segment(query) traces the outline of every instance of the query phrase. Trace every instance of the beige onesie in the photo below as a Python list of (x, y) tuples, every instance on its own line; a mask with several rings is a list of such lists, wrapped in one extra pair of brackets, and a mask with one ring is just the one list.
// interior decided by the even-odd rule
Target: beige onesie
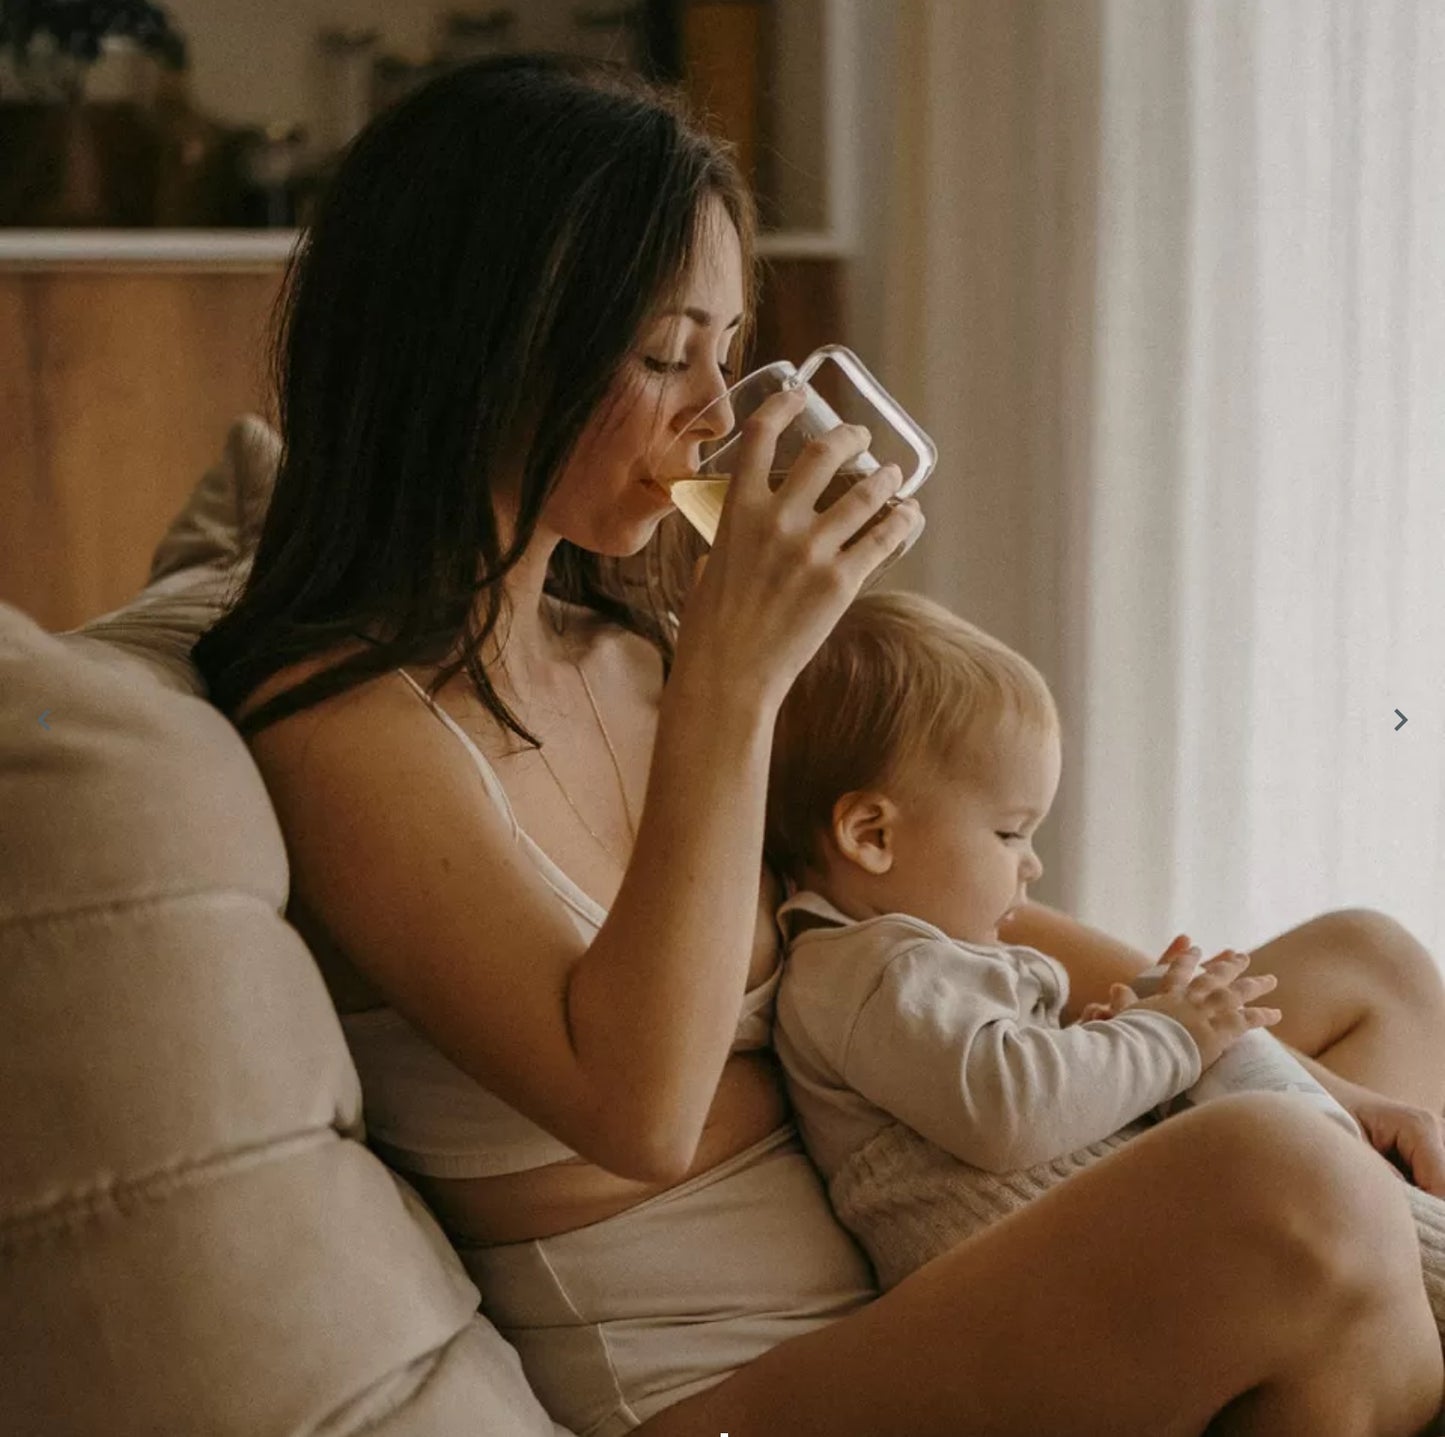
[(896, 913), (854, 922), (816, 894), (800, 893), (778, 911), (788, 950), (777, 1001), (775, 1040), (804, 1142), (827, 1182), (835, 1211), (868, 1252), (884, 1289), (947, 1248), (1023, 1204), (1137, 1133), (1144, 1114), (1191, 1086), (1200, 1076), (1200, 1053), (1184, 1026), (1160, 1012), (1134, 1010), (1105, 1021), (1059, 1026), (1068, 991), (1067, 973), (1056, 961), (1028, 947), (962, 944), (921, 919)]

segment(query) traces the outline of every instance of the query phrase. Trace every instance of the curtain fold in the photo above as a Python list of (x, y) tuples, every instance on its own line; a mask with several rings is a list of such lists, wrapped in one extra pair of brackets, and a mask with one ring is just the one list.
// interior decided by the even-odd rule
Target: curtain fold
[(1210, 945), (1250, 945), (1324, 908), (1367, 904), (1394, 914), (1445, 956), (1445, 85), (1445, 8), (1425, 0), (1323, 0), (1287, 5), (1254, 0), (1095, 0), (1065, 7), (1038, 0), (911, 0), (899, 24), (905, 72), (896, 124), (902, 177), (892, 200), (885, 372), (941, 446), (940, 470), (923, 493), (930, 526), (904, 576), (1030, 654), (1053, 684), (1066, 722), (1064, 785), (1041, 852), (1050, 871), (1038, 895), (1150, 948), (1185, 928)]

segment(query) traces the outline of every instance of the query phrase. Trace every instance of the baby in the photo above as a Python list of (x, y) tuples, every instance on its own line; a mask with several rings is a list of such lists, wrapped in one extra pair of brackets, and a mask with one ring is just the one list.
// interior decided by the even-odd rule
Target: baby
[[(803, 1139), (827, 1183), (834, 1209), (870, 1255), (882, 1288), (1131, 1138), (1226, 1054), (1258, 1040), (1291, 1065), (1288, 1053), (1263, 1031), (1281, 1015), (1256, 1004), (1275, 980), (1245, 975), (1248, 957), (1229, 950), (1197, 969), (1198, 951), (1171, 948), (1151, 997), (1117, 996), (1069, 1023), (1067, 972), (1042, 952), (1000, 940), (1000, 929), (1043, 871), (1031, 840), (1051, 808), (1061, 771), (1060, 724), (1047, 684), (1027, 660), (941, 607), (916, 595), (876, 591), (857, 600), (790, 691), (776, 726), (769, 786), (767, 855), (793, 894), (778, 912), (788, 951), (777, 1001), (775, 1039)], [(1445, 1204), (1411, 1188), (1433, 1307), (1445, 1310)], [(1183, 991), (1195, 972), (1208, 975), (1204, 1002)], [(1333, 1103), (1297, 1064), (1299, 1075), (1327, 1103)]]

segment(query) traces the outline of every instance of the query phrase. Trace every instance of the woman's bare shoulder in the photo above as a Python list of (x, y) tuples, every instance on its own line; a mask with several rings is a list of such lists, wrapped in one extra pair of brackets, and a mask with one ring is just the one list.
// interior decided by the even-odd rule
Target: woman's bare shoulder
[[(396, 672), (389, 670), (287, 715), (246, 738), (283, 822), (311, 803), (324, 772), (336, 783), (365, 771), (367, 788), (392, 791), (401, 786), (452, 784), (465, 780), (469, 764), (465, 752), (453, 742)], [(238, 718), (355, 653), (360, 646), (353, 643), (288, 665), (259, 685), (238, 711)]]
[(366, 646), (359, 641), (348, 641), (279, 669), (254, 689), (238, 708), (235, 718), (238, 722), (248, 714), (279, 694), (283, 693), (343, 661)]

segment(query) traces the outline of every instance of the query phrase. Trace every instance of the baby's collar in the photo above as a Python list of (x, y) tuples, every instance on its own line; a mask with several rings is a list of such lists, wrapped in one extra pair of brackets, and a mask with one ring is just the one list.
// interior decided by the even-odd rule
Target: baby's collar
[[(856, 921), (840, 911), (821, 895), (810, 890), (801, 890), (793, 893), (777, 910), (776, 921), (784, 945), (791, 943), (801, 932), (814, 927), (849, 927)], [(793, 914), (807, 915), (818, 922), (801, 921), (788, 922)]]

